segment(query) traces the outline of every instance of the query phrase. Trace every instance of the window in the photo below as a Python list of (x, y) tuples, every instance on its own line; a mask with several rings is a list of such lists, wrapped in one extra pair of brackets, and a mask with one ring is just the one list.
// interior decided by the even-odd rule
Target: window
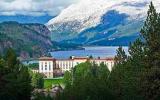
[(45, 70), (47, 70), (47, 66), (45, 66)]
[(47, 70), (47, 62), (45, 62), (45, 70)]

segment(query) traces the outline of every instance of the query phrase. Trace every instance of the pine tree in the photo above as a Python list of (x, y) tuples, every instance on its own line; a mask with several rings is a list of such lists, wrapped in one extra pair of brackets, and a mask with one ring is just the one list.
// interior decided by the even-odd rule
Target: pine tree
[(127, 70), (126, 69), (127, 56), (125, 52), (121, 46), (117, 49), (117, 55), (115, 57), (115, 66), (113, 68), (109, 77), (108, 84), (109, 87), (118, 100), (122, 100), (124, 96), (124, 84), (125, 86), (124, 82), (125, 84), (124, 80), (124, 76)]
[(143, 74), (141, 82), (142, 82), (142, 89), (141, 87), (144, 96), (146, 100), (157, 100), (159, 98), (160, 100), (160, 17), (158, 13), (156, 11), (154, 7), (152, 1), (149, 7), (148, 14), (148, 15), (146, 20), (144, 26), (141, 31), (141, 35), (144, 40), (145, 41), (143, 41), (145, 45), (144, 44), (145, 51), (146, 49), (146, 54), (143, 62), (145, 63), (145, 67), (146, 69), (144, 73)]
[(117, 54), (115, 58), (116, 60), (116, 64), (113, 68), (110, 75), (108, 83), (109, 83), (109, 87), (113, 92), (113, 94), (115, 94), (118, 100), (130, 100), (132, 97), (132, 100), (143, 100), (142, 97), (139, 92), (140, 91), (139, 88), (140, 81), (139, 77), (140, 77), (144, 67), (144, 63), (142, 63), (143, 58), (144, 58), (145, 53), (144, 44), (140, 41), (142, 40), (138, 39), (132, 44), (130, 44), (129, 49), (129, 56), (126, 55), (125, 52), (121, 46), (117, 51)]
[(146, 51), (147, 51), (145, 47), (144, 48), (144, 43), (142, 42), (140, 38), (138, 38), (134, 43), (130, 44), (129, 48), (128, 52), (129, 50), (130, 57), (129, 55), (129, 60), (133, 66), (134, 65), (136, 67), (142, 67), (140, 68), (144, 67), (145, 63), (144, 61), (145, 59)]
[(125, 52), (121, 46), (117, 49), (117, 55), (115, 57), (115, 63), (117, 64), (121, 64), (126, 61), (127, 57), (126, 53)]
[(17, 63), (17, 58), (16, 54), (12, 48), (9, 48), (6, 53), (5, 55), (5, 59), (8, 67), (12, 67), (16, 65), (18, 62)]
[(160, 25), (159, 21), (160, 23), (159, 19), (160, 20), (159, 14), (156, 11), (154, 7), (152, 2), (151, 1), (150, 7), (148, 11), (148, 15), (144, 25), (141, 31), (141, 35), (144, 40), (145, 47), (148, 51), (147, 52), (146, 58), (147, 62), (146, 65), (150, 68), (154, 66), (154, 67), (158, 67), (159, 64), (160, 66), (160, 59), (159, 61), (160, 56), (159, 58), (160, 54), (159, 52), (160, 50), (160, 30), (159, 23)]

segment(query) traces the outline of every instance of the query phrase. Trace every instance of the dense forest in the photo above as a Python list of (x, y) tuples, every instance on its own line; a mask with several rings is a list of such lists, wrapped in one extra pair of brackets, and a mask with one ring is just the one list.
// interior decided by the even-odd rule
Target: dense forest
[(31, 92), (35, 89), (39, 89), (43, 88), (43, 75), (38, 73), (34, 73), (28, 68), (31, 66), (25, 66), (22, 64), (20, 62), (17, 58), (15, 51), (13, 49), (9, 48), (4, 56), (0, 56), (0, 100), (30, 100), (32, 96), (34, 96), (33, 92)]

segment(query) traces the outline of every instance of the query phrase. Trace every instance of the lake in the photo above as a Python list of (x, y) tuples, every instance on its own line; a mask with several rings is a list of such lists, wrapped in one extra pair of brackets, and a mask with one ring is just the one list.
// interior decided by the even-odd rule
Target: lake
[[(116, 55), (116, 51), (118, 47), (116, 46), (104, 46), (102, 47), (84, 47), (84, 50), (77, 50), (61, 51), (57, 51), (51, 52), (51, 54), (54, 58), (59, 59), (66, 59), (70, 57), (71, 56), (84, 57), (89, 56), (93, 56), (95, 58), (99, 57), (103, 58), (110, 57), (114, 57)], [(126, 52), (128, 55), (128, 47), (123, 47), (123, 48)]]

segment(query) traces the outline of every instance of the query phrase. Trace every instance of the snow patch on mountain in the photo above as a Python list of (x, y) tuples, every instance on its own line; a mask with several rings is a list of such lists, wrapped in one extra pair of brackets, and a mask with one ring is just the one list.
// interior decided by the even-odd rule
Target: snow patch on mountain
[[(151, 0), (80, 0), (80, 2), (76, 4), (72, 4), (72, 5), (65, 9), (56, 17), (52, 19), (46, 24), (51, 31), (55, 34), (68, 34), (69, 37), (72, 32), (75, 36), (75, 33), (78, 34), (83, 31), (87, 29), (92, 27), (96, 27), (97, 25), (101, 24), (103, 16), (108, 12), (111, 11), (116, 11), (120, 14), (125, 14), (128, 16), (127, 19), (129, 21), (140, 20), (144, 20), (147, 14), (147, 11)], [(157, 10), (160, 11), (160, 4), (159, 0), (152, 0)], [(64, 38), (66, 38), (65, 36)], [(74, 38), (73, 36), (72, 38)], [(62, 39), (63, 41), (63, 38)]]

